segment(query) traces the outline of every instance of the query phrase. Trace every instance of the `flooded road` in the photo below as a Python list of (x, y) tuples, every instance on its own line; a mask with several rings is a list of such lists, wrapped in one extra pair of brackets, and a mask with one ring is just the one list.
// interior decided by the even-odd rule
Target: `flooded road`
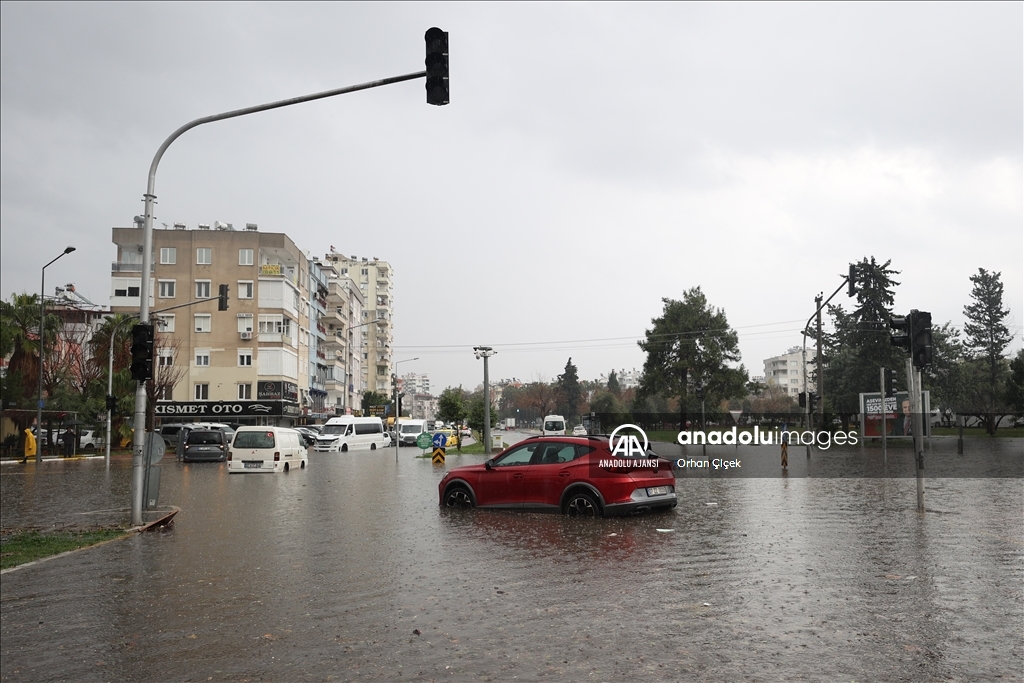
[[(914, 479), (678, 479), (679, 508), (669, 513), (628, 519), (571, 520), (555, 515), (438, 509), (436, 486), (442, 472), (407, 447), (396, 464), (393, 450), (375, 453), (311, 453), (308, 469), (284, 474), (228, 474), (225, 465), (164, 462), (161, 502), (181, 506), (173, 530), (128, 538), (3, 575), (0, 617), (0, 681), (588, 680), (725, 680), (968, 681), (1021, 680), (1024, 669), (1024, 483), (1019, 479), (928, 479), (926, 514), (917, 514)], [(100, 461), (4, 467), (1, 474), (4, 526), (39, 524), (80, 511), (127, 504), (130, 462), (116, 461), (108, 472)], [(483, 456), (449, 456), (447, 467), (480, 462)]]

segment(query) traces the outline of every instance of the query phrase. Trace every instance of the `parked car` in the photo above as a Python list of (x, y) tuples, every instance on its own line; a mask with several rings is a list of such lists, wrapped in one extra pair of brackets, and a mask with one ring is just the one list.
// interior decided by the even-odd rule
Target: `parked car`
[(105, 447), (106, 442), (104, 433), (97, 430), (87, 429), (81, 431), (79, 439), (80, 449), (84, 451), (91, 452)]
[(301, 445), (301, 439), (298, 432), (289, 428), (262, 426), (246, 426), (238, 430), (229, 450), (228, 457), (228, 473), (269, 472), (287, 472), (295, 468), (304, 469), (308, 462), (308, 450)]
[(577, 425), (573, 428), (572, 435), (575, 436), (587, 436), (587, 432), (584, 426), (581, 424)]
[(193, 429), (188, 432), (182, 451), (182, 458), (183, 462), (212, 461), (221, 462), (227, 460), (228, 448), (226, 436), (222, 431), (209, 429)]
[(670, 461), (648, 451), (645, 457), (612, 456), (608, 437), (551, 437), (537, 436), (520, 442), (481, 464), (458, 467), (447, 472), (439, 483), (439, 502), (442, 507), (455, 508), (480, 507), (561, 511), (568, 516), (583, 517), (610, 516), (671, 509), (676, 506), (675, 478)]
[(295, 430), (299, 432), (302, 437), (304, 444), (307, 448), (315, 444), (318, 433), (314, 430), (307, 427), (295, 427)]

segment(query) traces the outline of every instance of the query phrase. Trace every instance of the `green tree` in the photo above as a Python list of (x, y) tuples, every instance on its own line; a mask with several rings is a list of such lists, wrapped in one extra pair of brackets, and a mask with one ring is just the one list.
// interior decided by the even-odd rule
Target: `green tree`
[(556, 378), (557, 389), (561, 404), (563, 413), (567, 420), (572, 421), (578, 417), (579, 407), (582, 400), (582, 393), (577, 370), (570, 357), (565, 365), (564, 372)]
[(843, 423), (843, 428), (847, 430), (850, 420), (860, 411), (859, 396), (860, 392), (878, 392), (880, 385), (880, 368), (889, 368), (903, 374), (905, 366), (905, 353), (890, 343), (889, 327), (894, 299), (894, 287), (900, 285), (891, 278), (900, 272), (890, 268), (891, 260), (880, 264), (872, 256), (858, 262), (858, 284), (855, 309), (848, 314), (841, 305), (829, 306), (828, 311), (833, 320), (834, 334), (823, 334), (824, 379), (820, 382), (815, 372), (814, 379), (825, 398), (826, 413), (838, 414)]
[(361, 403), (361, 409), (364, 415), (369, 415), (370, 407), (373, 406), (389, 406), (392, 402), (390, 397), (384, 394), (373, 391), (365, 391), (362, 396)]
[(1017, 416), (1024, 416), (1024, 349), (1020, 349), (1010, 363), (1010, 375), (1006, 384), (1005, 401)]
[(689, 409), (699, 409), (700, 401), (691, 397), (695, 386), (703, 386), (708, 405), (717, 405), (721, 400), (744, 395), (747, 374), (742, 365), (733, 369), (727, 364), (739, 361), (738, 336), (729, 326), (724, 311), (710, 306), (698, 286), (685, 292), (681, 301), (665, 298), (662, 316), (652, 320), (652, 328), (646, 331), (646, 339), (637, 343), (648, 354), (643, 369), (640, 395), (662, 394), (679, 397), (680, 418), (682, 426), (686, 424)]
[(947, 322), (937, 327), (933, 325), (933, 362), (926, 372), (922, 372), (923, 388), (929, 391), (931, 406), (942, 410), (949, 409), (958, 413), (964, 410), (966, 395), (966, 379), (967, 375), (965, 366), (966, 356), (964, 346), (960, 336), (960, 331)]
[(438, 406), (437, 417), (446, 423), (459, 425), (465, 418), (467, 413), (464, 393), (461, 386), (459, 387), (448, 387), (441, 394), (438, 400)]
[(621, 393), (621, 386), (615, 371), (611, 370), (608, 377), (607, 386), (608, 391), (615, 396), (619, 396)]
[[(484, 409), (485, 402), (482, 395), (476, 395), (469, 399), (466, 412), (466, 421), (471, 429), (476, 431), (482, 435), (483, 431), (485, 414)], [(498, 413), (492, 404), (490, 411), (490, 422), (492, 429), (497, 425), (498, 419)]]
[(1004, 353), (1012, 338), (1004, 322), (1010, 310), (1003, 308), (1003, 286), (1000, 273), (979, 268), (978, 274), (969, 277), (973, 285), (971, 295), (972, 303), (964, 307), (964, 314), (967, 319), (964, 329), (966, 338), (965, 345), (976, 368), (975, 380), (970, 390), (973, 406), (983, 420), (988, 433), (993, 436), (1000, 418), (996, 416), (1007, 408), (1002, 401), (1005, 391), (1002, 387), (1009, 369), (1005, 361)]

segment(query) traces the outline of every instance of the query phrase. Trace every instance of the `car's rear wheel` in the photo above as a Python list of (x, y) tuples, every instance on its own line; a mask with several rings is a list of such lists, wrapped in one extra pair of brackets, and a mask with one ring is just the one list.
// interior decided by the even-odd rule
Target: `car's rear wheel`
[(568, 517), (594, 518), (600, 515), (600, 510), (596, 499), (589, 493), (582, 491), (573, 493), (569, 496), (565, 504), (564, 511)]
[(283, 470), (284, 472), (288, 472), (289, 470), (289, 464), (285, 462)]
[(375, 443), (371, 443), (370, 448), (370, 450), (376, 450), (376, 445)]
[(300, 469), (304, 469), (306, 466), (306, 460), (305, 462), (304, 460), (300, 462)]
[(470, 508), (474, 507), (471, 495), (465, 487), (461, 486), (453, 486), (446, 490), (444, 501), (444, 506), (448, 508)]

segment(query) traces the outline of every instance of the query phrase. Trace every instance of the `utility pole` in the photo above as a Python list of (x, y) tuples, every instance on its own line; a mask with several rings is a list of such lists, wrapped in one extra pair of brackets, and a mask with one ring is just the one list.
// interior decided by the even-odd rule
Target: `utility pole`
[(917, 490), (917, 502), (918, 512), (925, 513), (923, 477), (924, 462), (923, 453), (924, 446), (921, 383), (920, 372), (914, 367), (913, 358), (908, 358), (906, 362), (908, 383), (911, 399), (912, 423), (912, 434), (914, 447)]
[(824, 406), (823, 356), (822, 343), (822, 320), (821, 315), (823, 294), (821, 293), (815, 298), (816, 308), (816, 341), (817, 345), (816, 362), (817, 370), (816, 390), (815, 392), (818, 396), (818, 409), (819, 407), (818, 422), (819, 427), (823, 424)]
[(483, 396), (484, 406), (484, 425), (483, 429), (484, 449), (484, 455), (491, 455), (490, 420), (490, 408), (491, 410), (489, 383), (488, 366), (488, 359), (496, 353), (491, 347), (482, 346), (473, 348), (477, 358), (483, 358), (484, 364)]

